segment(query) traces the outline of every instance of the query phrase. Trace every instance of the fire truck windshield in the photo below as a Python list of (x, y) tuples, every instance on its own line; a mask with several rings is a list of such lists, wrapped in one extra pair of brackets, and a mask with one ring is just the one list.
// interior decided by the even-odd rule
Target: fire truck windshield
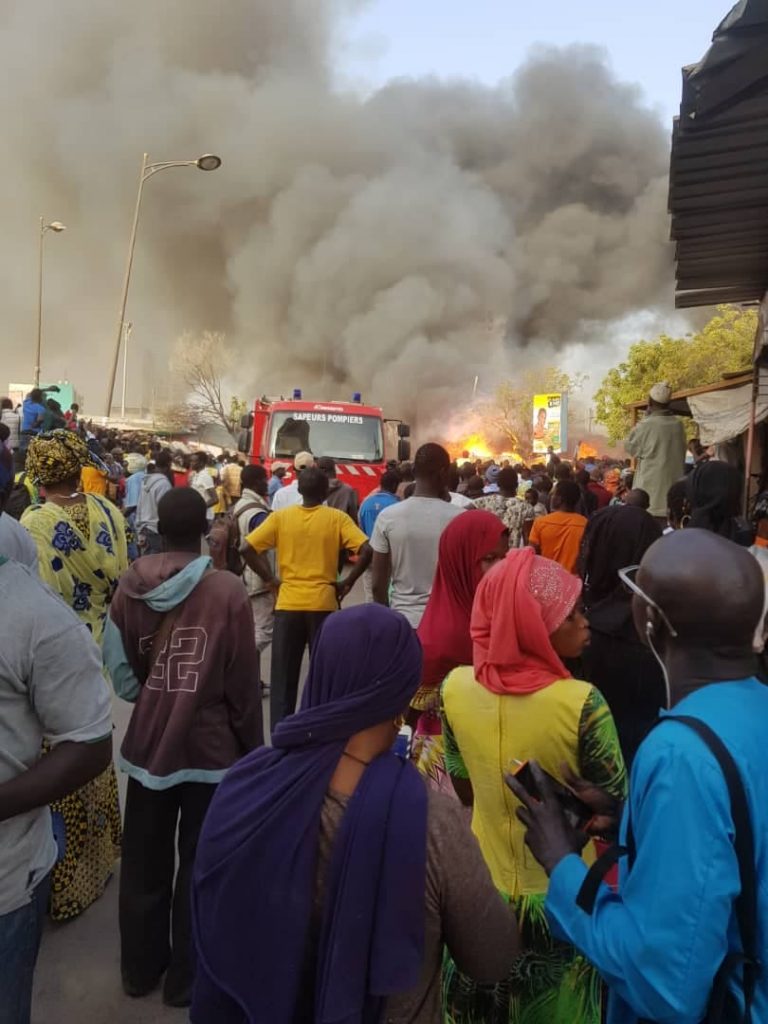
[(340, 460), (363, 462), (380, 462), (383, 458), (383, 440), (381, 420), (377, 417), (361, 415), (344, 411), (300, 411), (294, 412), (276, 411), (271, 418), (268, 456), (275, 458), (291, 458), (301, 451), (308, 451), (317, 456), (327, 456)]

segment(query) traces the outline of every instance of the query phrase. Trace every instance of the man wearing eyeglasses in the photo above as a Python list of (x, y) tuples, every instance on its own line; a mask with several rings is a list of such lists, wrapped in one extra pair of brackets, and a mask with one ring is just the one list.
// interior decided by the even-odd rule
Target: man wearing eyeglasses
[[(752, 646), (755, 629), (763, 614), (764, 582), (751, 553), (708, 531), (693, 529), (663, 537), (650, 548), (641, 565), (619, 573), (632, 592), (635, 627), (659, 660), (666, 678), (669, 708), (638, 750), (619, 835), (630, 856), (623, 859), (618, 892), (612, 890), (575, 855), (585, 839), (568, 826), (546, 778), (537, 778), (541, 801), (534, 800), (514, 779), (508, 783), (523, 804), (517, 813), (528, 827), (527, 844), (551, 877), (546, 909), (555, 936), (578, 947), (597, 968), (609, 986), (608, 1024), (699, 1024), (703, 1019), (758, 1024), (768, 1021), (768, 970), (755, 964), (768, 964), (768, 689), (756, 679)], [(617, 812), (599, 791), (573, 779), (574, 790), (602, 819)], [(725, 999), (723, 1013), (715, 1013), (718, 993)]]

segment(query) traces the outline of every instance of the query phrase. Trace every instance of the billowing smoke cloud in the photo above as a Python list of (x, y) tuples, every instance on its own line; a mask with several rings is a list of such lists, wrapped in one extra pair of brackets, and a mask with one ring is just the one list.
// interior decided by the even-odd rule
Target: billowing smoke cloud
[(190, 169), (165, 172), (147, 186), (129, 310), (136, 350), (146, 353), (141, 373), (136, 357), (129, 399), (145, 401), (165, 367), (164, 356), (182, 330), (224, 330), (242, 353), (235, 389), (247, 395), (301, 386), (319, 397), (341, 397), (356, 389), (394, 413), (432, 418), (470, 389), (475, 373), (533, 358), (537, 348), (583, 340), (585, 321), (599, 325), (666, 300), (670, 277), (665, 206), (667, 145), (664, 129), (633, 88), (615, 81), (599, 51), (583, 47), (536, 51), (525, 66), (495, 90), (461, 81), (399, 81), (364, 99), (334, 87), (331, 70), (336, 34), (356, 3), (339, 0), (164, 0), (39, 2), (8, 1), (0, 14), (0, 56), (4, 69), (4, 367), (9, 378), (30, 379), (35, 331), (36, 218), (41, 214), (67, 222), (68, 234), (47, 239), (44, 377), (69, 376), (99, 413), (111, 353), (131, 206), (142, 151), (162, 160), (219, 152), (225, 165), (211, 176)]

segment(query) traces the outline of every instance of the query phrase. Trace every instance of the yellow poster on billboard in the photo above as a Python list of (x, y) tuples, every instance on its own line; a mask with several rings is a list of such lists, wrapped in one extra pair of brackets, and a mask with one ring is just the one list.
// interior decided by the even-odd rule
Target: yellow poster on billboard
[(567, 394), (563, 393), (536, 394), (533, 399), (533, 454), (546, 454), (550, 448), (557, 454), (563, 453), (567, 446)]

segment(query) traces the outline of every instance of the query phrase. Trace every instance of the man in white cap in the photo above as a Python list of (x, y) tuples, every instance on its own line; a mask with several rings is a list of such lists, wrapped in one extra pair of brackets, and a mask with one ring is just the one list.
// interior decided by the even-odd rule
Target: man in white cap
[(283, 487), (274, 494), (272, 501), (272, 510), (275, 511), (302, 504), (302, 498), (298, 489), (298, 477), (302, 470), (314, 467), (315, 463), (314, 455), (305, 451), (297, 453), (294, 459), (294, 466), (295, 474), (292, 483)]
[(648, 414), (631, 432), (626, 443), (627, 451), (638, 460), (633, 484), (635, 488), (646, 491), (650, 497), (650, 514), (666, 523), (667, 495), (670, 488), (683, 474), (686, 454), (686, 438), (682, 423), (669, 408), (673, 390), (667, 382), (659, 382), (650, 389)]

